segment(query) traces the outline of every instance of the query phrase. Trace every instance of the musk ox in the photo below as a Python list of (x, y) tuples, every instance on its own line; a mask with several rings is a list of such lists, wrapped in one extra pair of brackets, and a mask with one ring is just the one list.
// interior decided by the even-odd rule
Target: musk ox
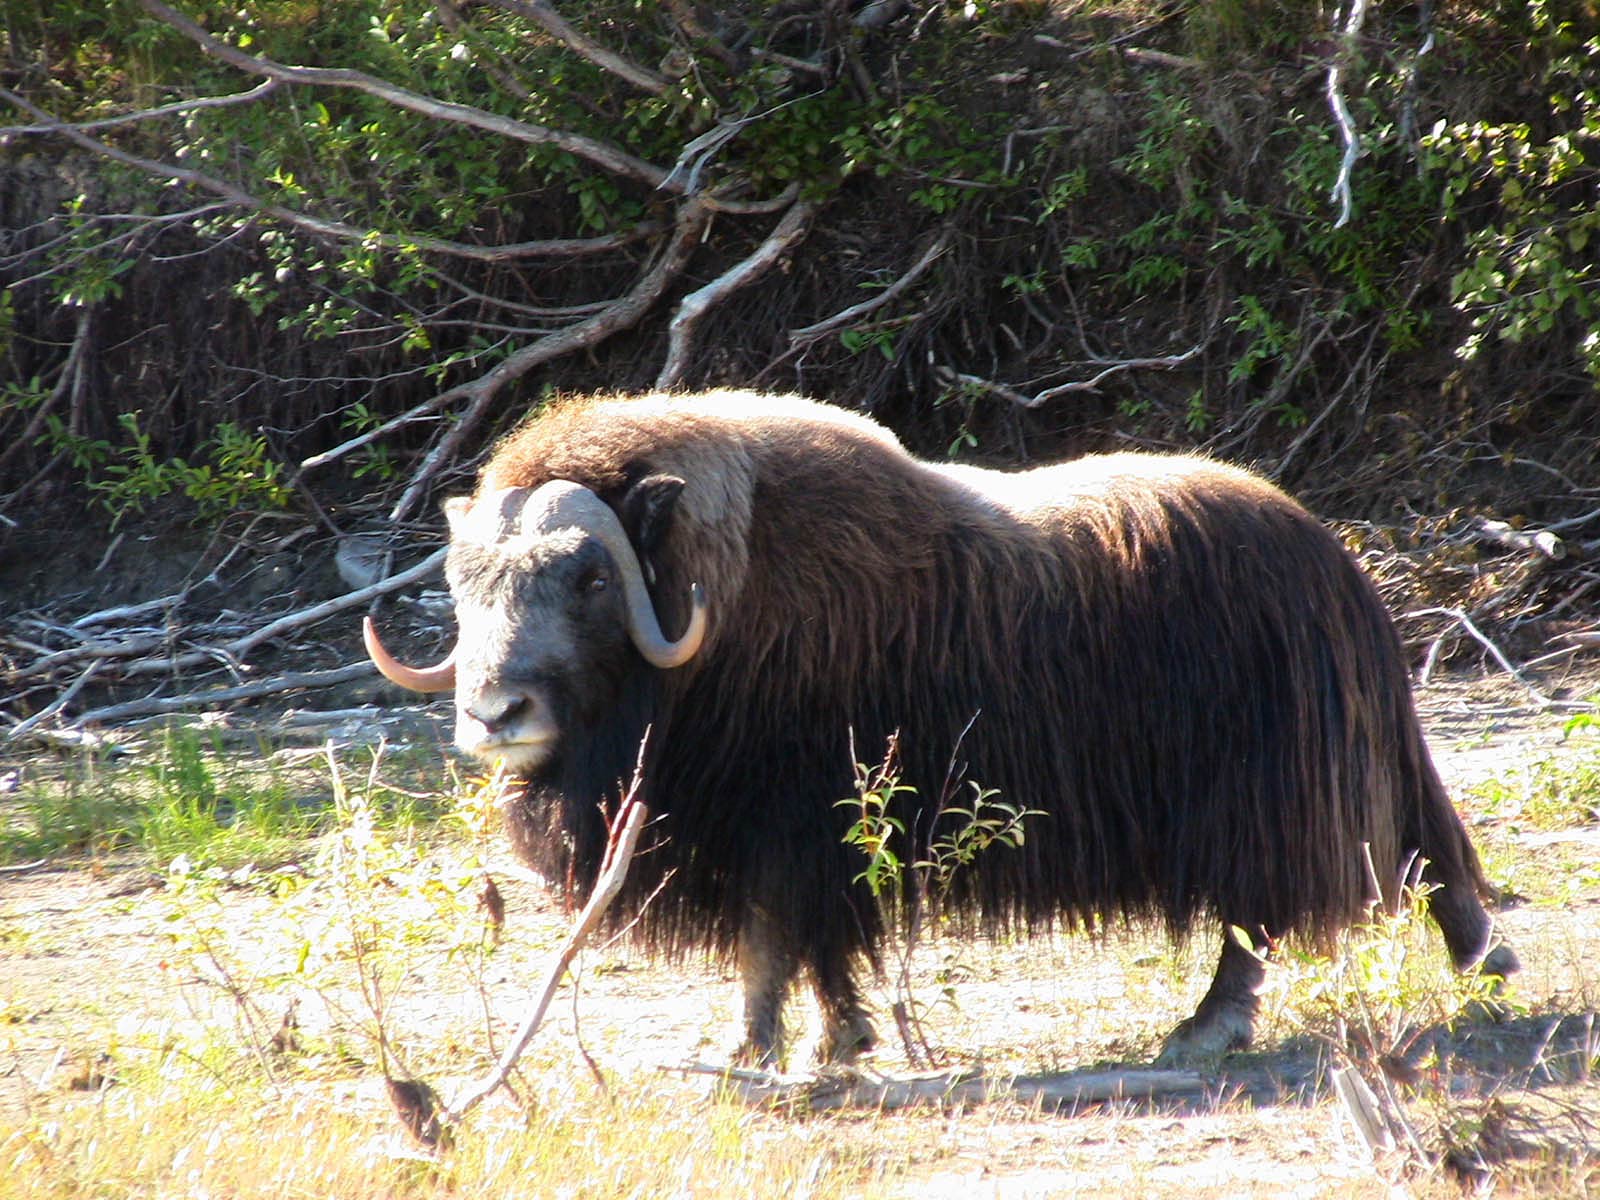
[[(1423, 861), (1432, 912), (1458, 968), (1474, 968), (1492, 951), (1481, 866), (1424, 745), (1397, 634), (1374, 587), (1336, 538), (1295, 502), (1257, 475), (1199, 457), (1113, 454), (1012, 473), (918, 461), (888, 431), (865, 417), (800, 399), (721, 391), (712, 395), (573, 399), (537, 416), (496, 448), (472, 497), (449, 501), (448, 577), (460, 632), (451, 656), (434, 668), (407, 668), (387, 655), (368, 622), (368, 651), (389, 678), (419, 690), (455, 689), (457, 747), (484, 760), (502, 758), (525, 783), (506, 821), (515, 850), (545, 876), (587, 892), (600, 863), (608, 818), (645, 740), (642, 793), (657, 821), (624, 889), (624, 918), (646, 901), (640, 933), (669, 953), (702, 946), (736, 958), (745, 990), (744, 1053), (762, 1060), (776, 1055), (785, 993), (804, 972), (822, 1005), (825, 1055), (845, 1059), (873, 1041), (856, 976), (886, 933), (847, 833), (855, 748), (881, 747), (895, 734), (907, 792), (896, 801), (912, 854), (940, 832), (939, 801), (955, 759), (965, 777), (1030, 810), (1023, 845), (989, 850), (958, 876), (950, 907), (972, 927), (1027, 930), (1158, 917), (1175, 936), (1211, 919), (1225, 930), (1215, 979), (1196, 1010), (1166, 1041), (1167, 1061), (1247, 1045), (1264, 975), (1261, 961), (1226, 930), (1245, 930), (1261, 950), (1290, 933), (1325, 940), (1365, 911), (1373, 865), (1391, 902), (1410, 861)], [(1505, 974), (1516, 957), (1501, 945), (1485, 966)]]

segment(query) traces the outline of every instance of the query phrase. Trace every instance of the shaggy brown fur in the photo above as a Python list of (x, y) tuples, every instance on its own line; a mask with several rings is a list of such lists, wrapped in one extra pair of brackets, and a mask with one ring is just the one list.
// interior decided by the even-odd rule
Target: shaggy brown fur
[[(838, 1036), (866, 1038), (850, 964), (882, 936), (835, 802), (851, 793), (851, 746), (867, 758), (897, 732), (910, 795), (897, 812), (918, 847), (928, 844), (953, 754), (969, 779), (1033, 810), (1021, 849), (994, 849), (957, 881), (956, 910), (991, 929), (1155, 915), (1179, 936), (1207, 917), (1254, 932), (1260, 944), (1290, 932), (1324, 939), (1358, 916), (1369, 899), (1365, 845), (1391, 898), (1410, 855), (1420, 852), (1436, 885), (1434, 911), (1458, 965), (1474, 964), (1489, 946), (1479, 863), (1431, 763), (1414, 711), (1399, 642), (1376, 591), (1337, 540), (1300, 506), (1257, 476), (1200, 458), (1113, 454), (1013, 474), (919, 462), (869, 419), (796, 399), (722, 393), (702, 397), (568, 400), (508, 437), (483, 470), (479, 493), (564, 479), (588, 485), (628, 519), (629, 491), (645, 477), (671, 475), (687, 481), (661, 545), (643, 546), (664, 628), (682, 629), (691, 582), (707, 591), (711, 626), (702, 652), (684, 668), (642, 676), (607, 727), (581, 731), (561, 771), (534, 781), (512, 824), (516, 844), (542, 870), (589, 885), (602, 841), (596, 803), (628, 774), (638, 736), (651, 727), (645, 798), (663, 820), (630, 890), (637, 901), (674, 873), (645, 916), (644, 933), (664, 948), (737, 948), (746, 967), (751, 1041), (766, 1051), (788, 979), (807, 968)], [(1191, 1034), (1204, 1049), (1247, 1041), (1258, 970), (1248, 956), (1225, 951), (1216, 987)]]

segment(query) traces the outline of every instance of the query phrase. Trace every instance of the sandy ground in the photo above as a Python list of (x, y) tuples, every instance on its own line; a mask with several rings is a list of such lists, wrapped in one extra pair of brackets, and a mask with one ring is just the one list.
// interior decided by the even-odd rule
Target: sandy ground
[[(1284, 1015), (1268, 1013), (1259, 1051), (1221, 1063), (1202, 1097), (1151, 1106), (1127, 1104), (1047, 1116), (1019, 1103), (997, 1102), (957, 1115), (910, 1114), (886, 1119), (908, 1123), (910, 1193), (920, 1197), (1013, 1198), (1098, 1194), (1340, 1196), (1389, 1195), (1391, 1187), (1326, 1085), (1324, 1058)], [(0, 1126), (92, 1076), (97, 1062), (153, 1045), (197, 1023), (226, 1021), (226, 1007), (175, 956), (160, 877), (130, 862), (0, 872)], [(917, 961), (922, 996), (939, 997), (939, 972), (957, 968), (953, 1003), (933, 1010), (933, 1038), (961, 1066), (981, 1065), (990, 1072), (1056, 1070), (1147, 1061), (1174, 1014), (1183, 1015), (1204, 989), (1215, 949), (1210, 939), (1175, 954), (1161, 940), (1135, 934), (1099, 943), (1077, 938), (924, 948)], [(1440, 1038), (1448, 1089), (1465, 1104), (1507, 1086), (1552, 1108), (1548, 1137), (1563, 1141), (1567, 1110), (1600, 1120), (1600, 1089), (1586, 1074), (1600, 1040), (1594, 1019), (1600, 975), (1600, 825), (1524, 834), (1503, 816), (1476, 814), (1480, 841), (1499, 847), (1488, 857), (1528, 858), (1543, 869), (1523, 871), (1542, 890), (1501, 914), (1502, 926), (1527, 966), (1517, 986), (1530, 1011), (1503, 1023), (1483, 1022)], [(543, 1052), (556, 1069), (582, 1070), (578, 1041), (609, 1074), (664, 1079), (663, 1065), (725, 1060), (735, 1025), (737, 986), (731, 972), (701, 963), (665, 964), (613, 946), (585, 955), (576, 994), (569, 985), (555, 1005)], [(1583, 749), (1561, 735), (1567, 713), (1538, 709), (1514, 683), (1473, 678), (1432, 683), (1418, 697), (1435, 754), (1455, 791)], [(536, 885), (503, 876), (509, 912), (506, 947), (484, 981), (497, 1012), (515, 1013), (568, 920)], [(480, 1007), (474, 990), (430, 985), (409, 990), (393, 1014), (403, 1027), (472, 1029)], [(244, 943), (252, 937), (252, 892), (241, 891), (218, 921)], [(1600, 678), (1544, 679), (1548, 693), (1579, 699), (1600, 692)], [(874, 1065), (893, 1074), (911, 1070), (896, 1048), (885, 1047)], [(308, 1027), (334, 1018), (303, 1008)]]

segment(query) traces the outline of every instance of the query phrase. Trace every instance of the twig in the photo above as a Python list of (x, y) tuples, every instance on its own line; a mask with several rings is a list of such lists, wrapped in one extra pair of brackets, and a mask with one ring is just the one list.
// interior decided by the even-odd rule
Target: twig
[(600, 873), (587, 904), (552, 961), (535, 1004), (500, 1057), (494, 1070), (443, 1110), (444, 1124), (457, 1124), (473, 1108), (506, 1083), (509, 1075), (536, 1033), (553, 998), (572, 961), (597, 926), (621, 888), (649, 812), (638, 797), (644, 749), (641, 744), (640, 764), (611, 828)]
[(64, 691), (51, 703), (37, 713), (14, 726), (7, 734), (7, 740), (15, 741), (24, 738), (37, 726), (48, 720), (65, 707), (77, 694), (100, 670), (102, 663), (96, 660)]
[(1550, 523), (1545, 527), (1548, 532), (1557, 533), (1583, 525), (1600, 517), (1600, 509), (1595, 509), (1578, 516)]
[[(1445, 616), (1453, 619), (1491, 654), (1504, 671), (1517, 681), (1542, 708), (1557, 708), (1561, 703), (1547, 696), (1529, 681), (1524, 676), (1489, 638), (1480, 631), (1463, 609), (1440, 607), (1427, 607), (1403, 614), (1404, 618), (1431, 616)], [(1427, 667), (1421, 682), (1426, 683)], [(1430, 665), (1434, 655), (1430, 654)]]
[(989, 391), (1022, 407), (1037, 408), (1065, 394), (1082, 391), (1096, 391), (1105, 380), (1124, 371), (1136, 369), (1171, 369), (1186, 363), (1201, 353), (1206, 344), (1203, 340), (1184, 352), (1173, 355), (1135, 358), (1115, 361), (1091, 360), (1089, 365), (1103, 365), (1104, 369), (1088, 380), (1076, 381), (1050, 387), (1029, 396), (1009, 386), (947, 369), (941, 373), (951, 380)]
[(34, 411), (28, 423), (9, 448), (0, 454), (0, 473), (13, 457), (34, 443), (36, 436), (48, 417), (50, 410), (71, 391), (83, 367), (83, 361), (88, 344), (94, 306), (86, 305), (79, 310), (76, 329), (70, 349), (56, 384)]
[(868, 299), (846, 308), (819, 322), (789, 331), (788, 335), (791, 345), (802, 340), (813, 340), (853, 323), (860, 318), (895, 299), (906, 290), (948, 249), (952, 235), (950, 230), (946, 230), (929, 246), (912, 266), (890, 285)]
[(666, 390), (676, 386), (686, 372), (695, 329), (708, 312), (729, 295), (759, 278), (775, 265), (790, 248), (808, 233), (819, 206), (814, 201), (796, 200), (767, 237), (750, 255), (706, 285), (692, 292), (681, 300), (669, 326), (669, 347), (665, 362), (655, 382), (656, 389)]

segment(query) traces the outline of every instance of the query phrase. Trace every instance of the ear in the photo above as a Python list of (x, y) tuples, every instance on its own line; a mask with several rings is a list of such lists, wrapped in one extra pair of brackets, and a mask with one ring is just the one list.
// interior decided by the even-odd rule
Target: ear
[(463, 527), (467, 517), (471, 510), (472, 502), (470, 496), (454, 496), (443, 501), (441, 508), (447, 520), (447, 524), (452, 533)]
[(664, 474), (652, 474), (639, 479), (623, 496), (620, 508), (620, 518), (642, 561), (646, 562), (663, 547), (671, 527), (679, 498), (686, 484), (682, 478)]

